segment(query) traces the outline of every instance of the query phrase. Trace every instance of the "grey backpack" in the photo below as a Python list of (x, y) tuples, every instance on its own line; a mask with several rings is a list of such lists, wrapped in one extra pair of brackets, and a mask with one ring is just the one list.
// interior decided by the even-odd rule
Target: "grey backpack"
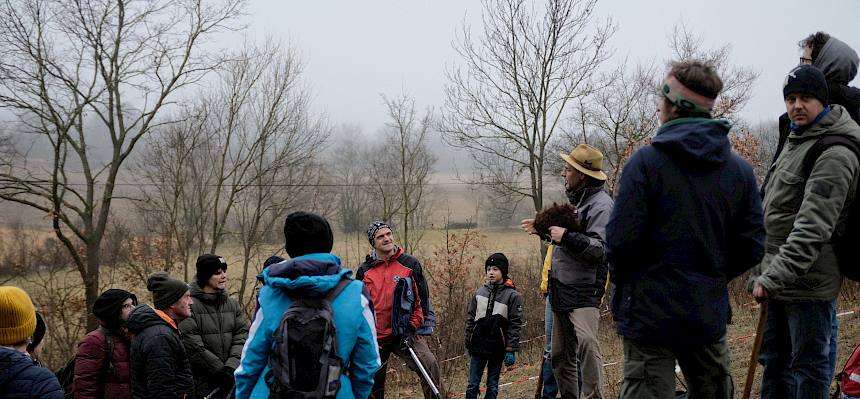
[(310, 293), (296, 297), (285, 312), (274, 335), (275, 342), (272, 355), (269, 360), (270, 371), (266, 374), (266, 381), (270, 389), (270, 398), (287, 399), (312, 399), (335, 398), (340, 387), (340, 376), (344, 374), (347, 367), (337, 353), (337, 339), (332, 302), (353, 279), (344, 278), (324, 297), (314, 296)]

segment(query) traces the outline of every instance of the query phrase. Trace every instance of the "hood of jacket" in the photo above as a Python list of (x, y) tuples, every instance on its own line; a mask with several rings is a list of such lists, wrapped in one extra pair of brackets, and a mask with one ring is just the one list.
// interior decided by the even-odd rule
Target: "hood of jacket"
[(300, 256), (271, 266), (263, 271), (260, 277), (264, 285), (290, 291), (308, 291), (315, 292), (321, 295), (331, 290), (344, 276), (348, 276), (353, 272), (348, 269), (342, 269), (340, 257), (329, 253), (316, 253)]
[(150, 327), (156, 325), (163, 324), (175, 330), (177, 329), (175, 323), (172, 324), (164, 318), (168, 317), (162, 312), (157, 311), (146, 304), (141, 304), (134, 308), (129, 315), (128, 321), (127, 323), (129, 332), (133, 334), (137, 334)]
[(683, 158), (694, 164), (705, 166), (712, 166), (725, 163), (731, 155), (731, 149), (728, 135), (731, 125), (728, 121), (720, 119), (696, 118), (677, 118), (661, 125), (652, 142), (654, 146)]
[(847, 84), (855, 78), (857, 73), (859, 59), (857, 52), (845, 43), (833, 37), (831, 37), (821, 49), (813, 65), (821, 70), (827, 80), (840, 84)]
[(196, 281), (192, 281), (189, 285), (190, 296), (208, 304), (213, 304), (226, 302), (227, 296), (226, 290), (220, 290), (214, 293), (207, 293), (198, 285)]
[(10, 348), (0, 347), (0, 386), (3, 386), (10, 382), (15, 380), (29, 368), (35, 365), (30, 357), (26, 354)]

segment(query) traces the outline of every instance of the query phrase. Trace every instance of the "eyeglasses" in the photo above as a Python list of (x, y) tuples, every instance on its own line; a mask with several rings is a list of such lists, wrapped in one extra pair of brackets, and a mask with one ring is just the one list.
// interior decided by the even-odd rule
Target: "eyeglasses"
[(810, 65), (814, 62), (813, 61), (811, 58), (801, 57), (798, 59), (800, 60), (800, 64), (805, 65)]

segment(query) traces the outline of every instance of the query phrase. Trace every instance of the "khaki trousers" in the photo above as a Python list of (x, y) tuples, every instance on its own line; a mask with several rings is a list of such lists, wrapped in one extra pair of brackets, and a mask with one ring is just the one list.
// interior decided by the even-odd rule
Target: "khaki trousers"
[[(553, 323), (551, 356), (553, 373), (557, 381), (562, 398), (602, 399), (604, 397), (602, 388), (603, 382), (603, 359), (600, 351), (598, 338), (599, 316), (599, 309), (594, 307), (576, 309), (567, 313), (553, 313)], [(581, 397), (579, 376), (581, 371), (582, 378), (581, 385)]]

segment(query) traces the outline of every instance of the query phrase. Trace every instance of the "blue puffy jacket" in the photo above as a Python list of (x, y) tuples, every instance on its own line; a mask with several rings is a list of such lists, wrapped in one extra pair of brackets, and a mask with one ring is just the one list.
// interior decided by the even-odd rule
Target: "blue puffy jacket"
[[(258, 299), (259, 306), (253, 320), (242, 354), (241, 363), (235, 373), (236, 399), (255, 398), (269, 398), (269, 389), (264, 377), (269, 370), (268, 363), (273, 347), (273, 336), (278, 327), (282, 316), (293, 300), (291, 296), (298, 290), (312, 290), (324, 294), (333, 289), (341, 278), (349, 276), (353, 271), (341, 269), (341, 261), (336, 255), (317, 253), (302, 256), (270, 266), (258, 277), (263, 283)], [(362, 282), (357, 280), (350, 283), (332, 303), (337, 334), (338, 354), (342, 359), (349, 359), (348, 375), (341, 375), (341, 387), (337, 395), (338, 399), (367, 398), (373, 385), (375, 373), (381, 364), (377, 346), (374, 313), (370, 297)]]
[(764, 254), (764, 232), (761, 202), (752, 168), (746, 161), (732, 153), (727, 135), (730, 128), (728, 122), (703, 118), (680, 118), (665, 123), (658, 131), (651, 145), (639, 149), (624, 167), (614, 208), (607, 227), (607, 237), (611, 275), (617, 287), (613, 299), (613, 310), (619, 334), (626, 338), (660, 344), (684, 344), (697, 345), (714, 343), (725, 334), (729, 310), (727, 283), (757, 264)]
[(65, 395), (56, 377), (50, 370), (36, 365), (27, 354), (0, 346), (0, 398), (17, 398), (62, 399)]

